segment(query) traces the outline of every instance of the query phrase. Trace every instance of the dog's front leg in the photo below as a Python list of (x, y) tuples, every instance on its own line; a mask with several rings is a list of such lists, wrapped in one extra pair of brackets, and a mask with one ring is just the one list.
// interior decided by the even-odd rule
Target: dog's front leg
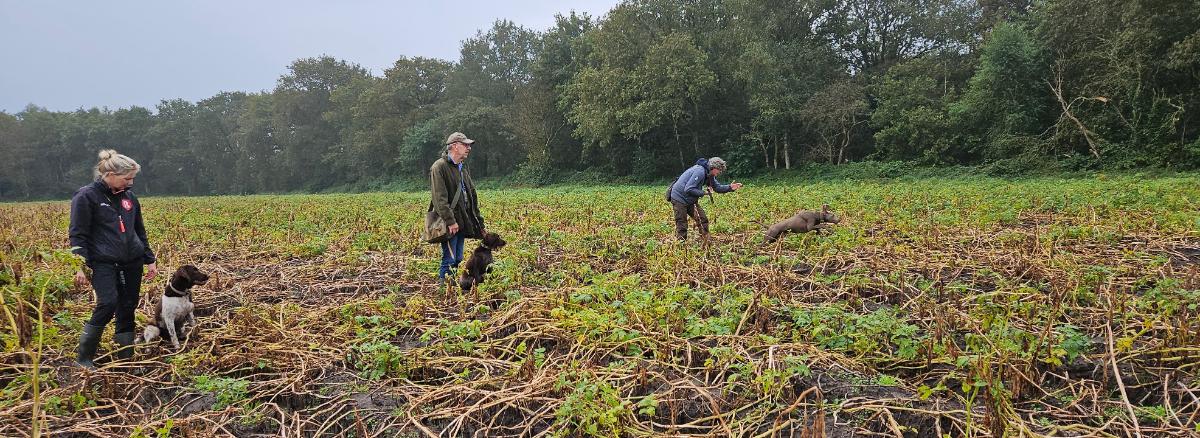
[(182, 337), (190, 339), (191, 338), (191, 334), (195, 332), (197, 327), (195, 321), (194, 312), (189, 312), (181, 333)]
[(174, 321), (172, 321), (167, 324), (167, 328), (170, 338), (170, 340), (174, 348), (177, 350), (181, 347), (180, 346)]

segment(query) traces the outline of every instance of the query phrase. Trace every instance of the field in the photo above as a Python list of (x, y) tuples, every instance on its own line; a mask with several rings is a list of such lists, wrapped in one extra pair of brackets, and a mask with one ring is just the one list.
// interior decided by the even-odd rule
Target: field
[[(1200, 429), (1200, 175), (1153, 178), (1097, 175), (1093, 178), (854, 180), (748, 185), (743, 191), (702, 200), (713, 223), (709, 244), (676, 242), (660, 186), (573, 187), (483, 191), (481, 205), (489, 227), (509, 240), (487, 282), (470, 295), (436, 287), (437, 248), (416, 239), (428, 193), (143, 199), (150, 236), (165, 276), (183, 263), (195, 264), (217, 278), (197, 290), (199, 330), (179, 352), (164, 344), (141, 347), (133, 360), (86, 373), (71, 366), (82, 323), (91, 310), (90, 290), (71, 286), (74, 259), (66, 253), (67, 202), (0, 205), (0, 327), (0, 436), (391, 436), (649, 436), (1196, 436)], [(829, 232), (789, 236), (776, 244), (762, 245), (764, 225), (827, 202), (844, 220)], [(163, 277), (144, 284), (144, 296), (160, 296)], [(144, 298), (138, 326), (151, 319)], [(100, 352), (112, 351), (110, 327)]]

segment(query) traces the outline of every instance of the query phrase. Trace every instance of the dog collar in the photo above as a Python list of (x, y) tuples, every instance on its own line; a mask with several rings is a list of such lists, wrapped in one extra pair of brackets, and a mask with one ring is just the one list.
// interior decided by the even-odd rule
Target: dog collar
[(180, 295), (187, 295), (187, 292), (181, 291), (173, 287), (173, 285), (169, 280), (167, 285), (168, 289)]

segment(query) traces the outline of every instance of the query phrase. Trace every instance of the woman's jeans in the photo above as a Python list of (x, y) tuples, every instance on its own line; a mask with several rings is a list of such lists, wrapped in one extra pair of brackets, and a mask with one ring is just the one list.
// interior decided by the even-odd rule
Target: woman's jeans
[(450, 239), (441, 244), (442, 254), (442, 259), (438, 275), (438, 280), (443, 282), (447, 274), (451, 274), (451, 270), (457, 268), (463, 258), (464, 245), (465, 239), (461, 232), (455, 233)]
[(102, 328), (115, 318), (115, 333), (133, 332), (135, 328), (134, 314), (138, 306), (143, 266), (139, 260), (123, 266), (110, 263), (95, 263), (92, 267), (93, 274), (91, 282), (96, 293), (97, 301), (89, 323), (91, 325)]

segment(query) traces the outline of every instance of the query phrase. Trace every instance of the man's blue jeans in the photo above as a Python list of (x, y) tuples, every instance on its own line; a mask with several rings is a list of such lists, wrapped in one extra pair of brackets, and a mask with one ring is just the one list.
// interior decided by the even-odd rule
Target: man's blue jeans
[(448, 241), (441, 243), (442, 255), (442, 259), (438, 275), (438, 280), (443, 281), (447, 274), (450, 274), (452, 269), (456, 269), (462, 260), (465, 240), (461, 232), (454, 234)]

